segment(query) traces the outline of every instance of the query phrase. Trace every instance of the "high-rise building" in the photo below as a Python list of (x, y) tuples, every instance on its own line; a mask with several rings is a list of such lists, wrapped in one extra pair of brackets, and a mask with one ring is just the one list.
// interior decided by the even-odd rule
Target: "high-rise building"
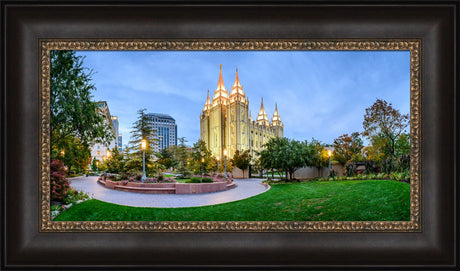
[(115, 145), (118, 146), (118, 142), (119, 128), (119, 124), (118, 117), (116, 116), (111, 116), (112, 121), (115, 132)]
[(94, 158), (101, 162), (108, 158), (111, 154), (110, 151), (118, 144), (117, 142), (118, 136), (117, 138), (118, 124), (118, 118), (115, 116), (111, 116), (108, 106), (106, 101), (97, 102), (97, 109), (98, 113), (103, 115), (105, 119), (104, 123), (109, 126), (113, 133), (113, 139), (108, 145), (99, 143), (95, 143), (90, 147), (91, 151), (91, 162)]
[(220, 72), (217, 87), (211, 102), (208, 90), (206, 101), (200, 117), (200, 131), (201, 139), (205, 141), (213, 156), (222, 158), (224, 154), (224, 150), (227, 150), (227, 155), (231, 158), (236, 150), (243, 151), (250, 150), (252, 156), (262, 148), (263, 144), (273, 137), (283, 137), (283, 125), (276, 104), (274, 114), (270, 123), (264, 107), (263, 97), (257, 119), (256, 121), (252, 120), (249, 110), (249, 102), (245, 95), (243, 88), (240, 82), (237, 69), (234, 83), (232, 87), (230, 95), (225, 87), (222, 75), (222, 67), (220, 64)]
[(122, 136), (120, 133), (118, 136), (118, 151), (121, 153), (123, 151), (122, 144)]
[(177, 125), (174, 118), (167, 114), (153, 113), (148, 113), (147, 115), (150, 119), (153, 127), (154, 133), (154, 137), (157, 141), (158, 144), (154, 147), (154, 151), (159, 151), (170, 146), (177, 146)]
[(112, 116), (112, 120), (115, 131), (116, 136), (117, 134), (115, 141), (116, 139), (116, 145), (118, 149), (119, 152), (122, 152), (122, 136), (119, 132), (119, 121), (117, 116)]

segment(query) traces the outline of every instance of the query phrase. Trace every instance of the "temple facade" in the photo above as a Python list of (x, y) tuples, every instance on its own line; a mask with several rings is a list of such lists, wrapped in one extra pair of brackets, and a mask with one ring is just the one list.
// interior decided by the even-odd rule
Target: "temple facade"
[(206, 144), (213, 156), (221, 160), (224, 156), (225, 149), (229, 158), (232, 158), (236, 150), (243, 151), (250, 150), (252, 156), (258, 151), (262, 149), (263, 144), (273, 137), (283, 137), (283, 124), (275, 104), (275, 111), (270, 122), (264, 107), (263, 98), (262, 98), (259, 112), (256, 120), (252, 119), (249, 109), (249, 101), (246, 97), (238, 76), (238, 68), (236, 72), (235, 80), (232, 86), (230, 95), (225, 87), (222, 75), (222, 66), (220, 66), (220, 72), (217, 87), (211, 100), (209, 92), (200, 117), (200, 132), (201, 138)]

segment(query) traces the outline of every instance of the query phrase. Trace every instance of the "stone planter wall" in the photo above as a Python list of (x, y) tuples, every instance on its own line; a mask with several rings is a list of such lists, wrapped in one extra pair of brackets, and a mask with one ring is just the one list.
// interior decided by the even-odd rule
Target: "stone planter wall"
[(222, 191), (230, 189), (235, 187), (233, 181), (226, 182), (206, 183), (136, 183), (130, 182), (124, 185), (121, 181), (117, 182), (106, 179), (107, 180), (98, 180), (98, 182), (108, 188), (118, 190), (132, 192), (144, 193), (157, 194), (189, 194), (208, 193)]

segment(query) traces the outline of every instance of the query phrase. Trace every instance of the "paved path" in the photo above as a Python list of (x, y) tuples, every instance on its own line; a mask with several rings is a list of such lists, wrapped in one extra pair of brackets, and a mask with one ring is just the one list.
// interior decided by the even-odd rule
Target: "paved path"
[(114, 190), (97, 183), (97, 177), (77, 177), (69, 179), (72, 187), (87, 194), (96, 199), (107, 202), (123, 205), (142, 207), (188, 207), (212, 205), (240, 200), (254, 196), (264, 192), (268, 190), (266, 186), (261, 183), (262, 179), (235, 179), (236, 188), (224, 191), (200, 194), (147, 194)]

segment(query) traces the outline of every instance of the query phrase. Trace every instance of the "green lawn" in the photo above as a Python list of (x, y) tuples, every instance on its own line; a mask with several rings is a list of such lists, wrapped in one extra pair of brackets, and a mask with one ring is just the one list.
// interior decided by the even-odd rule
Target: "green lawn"
[(406, 183), (387, 180), (362, 180), (360, 181), (310, 182), (272, 185), (270, 190), (254, 197), (234, 202), (202, 207), (176, 208), (153, 208), (131, 207), (112, 204), (93, 199), (74, 206), (65, 211), (55, 218), (55, 221), (401, 221), (410, 219), (410, 185)]

